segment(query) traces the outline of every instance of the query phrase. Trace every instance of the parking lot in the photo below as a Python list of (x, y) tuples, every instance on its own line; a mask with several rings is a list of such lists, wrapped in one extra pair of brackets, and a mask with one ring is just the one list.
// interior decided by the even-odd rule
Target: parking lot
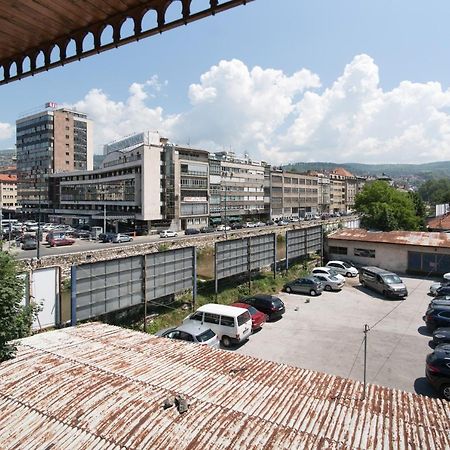
[(426, 331), (422, 317), (431, 299), (427, 294), (432, 281), (418, 278), (402, 277), (409, 291), (409, 296), (404, 300), (388, 300), (360, 285), (357, 278), (347, 279), (346, 285), (341, 292), (325, 292), (317, 297), (280, 293), (280, 298), (285, 302), (286, 312), (282, 319), (275, 322), (265, 324), (263, 329), (251, 336), (248, 342), (236, 350), (237, 352), (290, 365), (320, 371), (363, 381), (363, 359), (364, 355), (362, 342), (364, 325), (368, 324), (371, 329), (368, 334), (367, 347), (367, 382), (418, 393), (435, 396), (433, 389), (429, 386), (424, 376), (425, 358), (432, 350), (429, 344), (430, 338)]

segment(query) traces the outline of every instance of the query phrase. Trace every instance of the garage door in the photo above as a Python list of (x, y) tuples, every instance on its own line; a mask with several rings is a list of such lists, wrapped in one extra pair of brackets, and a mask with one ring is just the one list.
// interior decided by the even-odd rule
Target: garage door
[(436, 274), (441, 275), (445, 273), (450, 272), (450, 255), (437, 254), (433, 253), (415, 252), (408, 252), (408, 272), (414, 273), (429, 274)]

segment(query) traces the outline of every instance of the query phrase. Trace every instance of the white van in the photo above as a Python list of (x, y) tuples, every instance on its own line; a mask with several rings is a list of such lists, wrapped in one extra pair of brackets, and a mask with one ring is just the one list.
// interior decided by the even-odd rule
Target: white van
[(198, 310), (184, 319), (182, 323), (187, 323), (192, 322), (201, 323), (206, 325), (215, 332), (225, 347), (229, 347), (233, 344), (236, 344), (245, 341), (252, 334), (252, 322), (251, 317), (248, 311), (241, 308), (226, 305), (214, 304), (206, 304), (197, 309)]

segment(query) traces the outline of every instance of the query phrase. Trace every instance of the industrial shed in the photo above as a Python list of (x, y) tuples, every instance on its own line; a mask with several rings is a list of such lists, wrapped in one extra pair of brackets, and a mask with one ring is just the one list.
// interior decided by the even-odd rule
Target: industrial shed
[(359, 229), (345, 229), (336, 231), (328, 236), (326, 250), (329, 259), (343, 260), (350, 260), (360, 265), (369, 266), (377, 266), (394, 272), (431, 275), (441, 275), (450, 271), (450, 234), (439, 232), (418, 232), (400, 231), (382, 232)]
[[(7, 449), (185, 449), (316, 449), (320, 448), (377, 449), (385, 448), (406, 449), (418, 448), (437, 449), (450, 449), (450, 403), (369, 384), (366, 399), (362, 398), (363, 390), (360, 382), (262, 360), (227, 351), (210, 349), (204, 346), (172, 341), (133, 331), (96, 323), (79, 326), (41, 334), (22, 340), (17, 357), (0, 365), (0, 449)], [(163, 409), (163, 401), (170, 396), (180, 396), (190, 404), (187, 412), (181, 413), (174, 407)]]

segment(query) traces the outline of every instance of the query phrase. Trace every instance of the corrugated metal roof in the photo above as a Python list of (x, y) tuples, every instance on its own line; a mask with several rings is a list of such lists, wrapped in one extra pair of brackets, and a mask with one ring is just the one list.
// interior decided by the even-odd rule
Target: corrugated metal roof
[(450, 230), (450, 213), (447, 213), (447, 214), (430, 219), (427, 223), (427, 227), (430, 229), (441, 230)]
[[(245, 448), (302, 449), (308, 448), (349, 449), (413, 448), (450, 449), (450, 403), (369, 384), (366, 400), (361, 400), (362, 384), (351, 380), (262, 360), (230, 352), (165, 339), (102, 324), (87, 324), (82, 326), (40, 334), (23, 340), (16, 359), (0, 364), (0, 449), (41, 449), (46, 448), (95, 449), (241, 449)], [(162, 406), (165, 397), (177, 395), (186, 398), (190, 406), (186, 413), (180, 414), (174, 407), (165, 410)]]
[(442, 232), (423, 232), (395, 231), (387, 232), (369, 231), (362, 229), (340, 229), (328, 236), (328, 241), (336, 240), (359, 241), (394, 244), (401, 245), (411, 245), (416, 246), (450, 248), (450, 235)]

